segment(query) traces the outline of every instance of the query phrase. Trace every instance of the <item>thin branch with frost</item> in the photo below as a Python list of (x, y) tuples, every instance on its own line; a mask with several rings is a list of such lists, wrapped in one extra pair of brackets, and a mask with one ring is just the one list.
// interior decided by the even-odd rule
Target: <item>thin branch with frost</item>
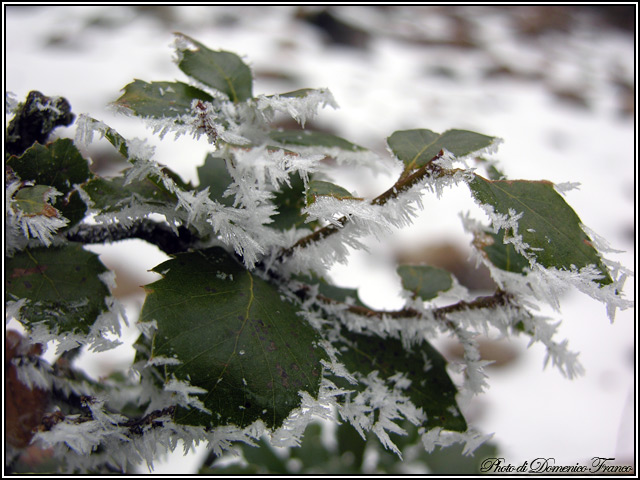
[(130, 224), (126, 226), (121, 223), (103, 224), (80, 224), (64, 234), (67, 240), (84, 244), (94, 244), (112, 242), (134, 238), (140, 239), (157, 246), (161, 250), (169, 255), (186, 251), (197, 244), (197, 240), (189, 229), (183, 226), (177, 227), (177, 232), (165, 224), (146, 219), (136, 219)]
[[(436, 160), (445, 156), (442, 150), (434, 159), (412, 173), (400, 178), (393, 186), (371, 201), (368, 205), (375, 206), (383, 206), (393, 200), (401, 198), (401, 194), (410, 191), (414, 186), (418, 185), (425, 180), (435, 180), (444, 177), (448, 177), (455, 178), (457, 173), (462, 172), (461, 170), (446, 170), (439, 166)], [(278, 256), (282, 261), (293, 255), (297, 249), (303, 249), (311, 244), (319, 242), (330, 236), (340, 232), (348, 222), (352, 221), (357, 217), (350, 215), (346, 215), (332, 221), (327, 225), (298, 240), (295, 244), (280, 251)], [(408, 220), (406, 209), (393, 208), (393, 212), (401, 212), (402, 216), (397, 218), (392, 216), (391, 224), (395, 223), (400, 225), (406, 224)], [(419, 201), (419, 196), (417, 199), (412, 197), (412, 201)]]

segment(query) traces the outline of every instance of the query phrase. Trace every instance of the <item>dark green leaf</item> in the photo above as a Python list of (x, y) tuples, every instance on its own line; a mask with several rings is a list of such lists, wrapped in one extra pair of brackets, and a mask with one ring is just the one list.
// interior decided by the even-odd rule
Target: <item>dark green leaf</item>
[(275, 192), (273, 201), (278, 209), (278, 214), (272, 217), (273, 223), (268, 225), (280, 230), (287, 230), (294, 227), (299, 228), (308, 228), (313, 229), (317, 222), (305, 223), (306, 215), (300, 212), (305, 206), (305, 187), (302, 178), (296, 173), (289, 176), (290, 186), (282, 185), (279, 191)]
[(406, 265), (402, 265), (397, 268), (404, 289), (412, 292), (416, 296), (426, 300), (430, 300), (437, 297), (439, 293), (449, 290), (453, 285), (453, 280), (450, 272), (436, 267), (422, 265), (416, 266)]
[(84, 218), (86, 207), (75, 191), (74, 184), (81, 184), (92, 177), (88, 164), (70, 139), (60, 139), (46, 145), (35, 144), (24, 152), (20, 157), (11, 156), (6, 164), (24, 181), (32, 181), (39, 185), (51, 186), (63, 194), (55, 199), (53, 205), (66, 218), (71, 221), (65, 228), (69, 228)]
[(108, 179), (96, 177), (85, 184), (83, 188), (93, 203), (94, 208), (98, 209), (102, 212), (117, 212), (131, 206), (145, 204), (153, 211), (153, 206), (175, 206), (178, 198), (172, 193), (157, 179), (150, 177), (124, 185), (125, 178), (121, 176)]
[(106, 310), (104, 298), (109, 295), (109, 290), (97, 276), (107, 271), (96, 255), (77, 245), (68, 245), (63, 247), (27, 249), (5, 260), (5, 288), (8, 295), (14, 298), (25, 298), (30, 301), (20, 310), (24, 320), (31, 325), (44, 321), (51, 329), (59, 328), (61, 332), (72, 332), (77, 331), (86, 334), (99, 314)]
[[(474, 179), (469, 185), (474, 197), (483, 204), (491, 205), (497, 214), (508, 215), (510, 209), (523, 215), (518, 221), (518, 235), (522, 235), (522, 242), (529, 245), (527, 251), (538, 263), (547, 268), (554, 267), (563, 270), (570, 270), (572, 265), (579, 269), (594, 264), (605, 276), (598, 282), (604, 285), (612, 282), (607, 270), (591, 243), (590, 239), (581, 228), (581, 220), (556, 190), (551, 182), (519, 180), (515, 181), (490, 181), (476, 175)], [(504, 232), (505, 235), (513, 236), (514, 232)]]
[(148, 83), (137, 79), (125, 86), (123, 95), (116, 100), (115, 104), (128, 109), (138, 116), (159, 118), (168, 117), (174, 117), (191, 113), (191, 105), (193, 100), (212, 101), (212, 96), (201, 90), (181, 82), (154, 82)]
[(258, 440), (258, 447), (251, 447), (249, 446), (243, 449), (245, 458), (251, 465), (255, 465), (261, 470), (271, 474), (284, 474), (289, 473), (284, 460), (279, 457), (274, 451), (272, 447), (263, 439)]
[(484, 443), (475, 450), (473, 455), (463, 455), (463, 445), (456, 444), (446, 447), (439, 447), (429, 454), (425, 451), (420, 453), (420, 459), (428, 465), (430, 473), (436, 475), (443, 475), (452, 474), (462, 476), (466, 475), (473, 476), (482, 473), (487, 473), (481, 470), (482, 461), (488, 458), (499, 458), (498, 449), (495, 444), (489, 443)]
[(234, 196), (223, 197), (224, 192), (233, 180), (227, 170), (225, 160), (219, 157), (214, 157), (210, 152), (206, 157), (205, 162), (202, 166), (197, 168), (198, 176), (200, 182), (199, 186), (201, 190), (209, 186), (209, 197), (227, 206), (231, 206), (234, 201)]
[(173, 375), (207, 391), (201, 398), (211, 415), (196, 409), (178, 409), (176, 421), (183, 424), (208, 425), (234, 424), (244, 427), (261, 418), (269, 428), (280, 426), (289, 413), (301, 403), (298, 391), (303, 390), (317, 396), (322, 368), (319, 361), (327, 356), (316, 344), (318, 337), (315, 331), (299, 317), (294, 306), (281, 298), (275, 287), (248, 272), (221, 248), (212, 248), (207, 250), (181, 254), (153, 269), (164, 275), (162, 279), (146, 287), (148, 293), (141, 316), (142, 321), (156, 320), (159, 329), (154, 336), (152, 355), (180, 359), (181, 365), (167, 367), (167, 375)]
[(340, 137), (328, 133), (309, 131), (311, 130), (284, 130), (280, 131), (271, 131), (270, 138), (277, 142), (285, 146), (320, 147), (331, 148), (335, 147), (347, 151), (366, 151), (366, 149), (350, 142)]
[(81, 184), (91, 177), (88, 163), (82, 156), (70, 139), (59, 139), (47, 145), (35, 144), (24, 152), (20, 157), (11, 156), (7, 163), (23, 181), (33, 181), (37, 184), (52, 186), (65, 195), (72, 190), (74, 184)]
[[(426, 341), (415, 347), (413, 352), (407, 351), (400, 340), (389, 338), (385, 339), (375, 336), (368, 336), (342, 330), (345, 346), (339, 359), (350, 372), (359, 372), (365, 376), (376, 369), (379, 373), (380, 377), (386, 379), (399, 372), (405, 373), (412, 384), (407, 388), (406, 393), (416, 407), (423, 409), (428, 417), (424, 425), (427, 429), (438, 427), (455, 431), (466, 431), (467, 425), (457, 405), (455, 398), (457, 391), (446, 371), (446, 360)], [(351, 385), (336, 376), (335, 381), (337, 385), (352, 390), (362, 388), (358, 385)]]
[(244, 63), (240, 57), (233, 53), (225, 51), (214, 51), (193, 39), (183, 34), (177, 34), (180, 39), (187, 42), (181, 44), (177, 47), (179, 56), (178, 67), (187, 75), (203, 84), (211, 87), (224, 93), (235, 103), (252, 98), (252, 74), (250, 68)]
[(311, 424), (305, 429), (303, 440), (299, 448), (295, 448), (291, 450), (291, 457), (299, 459), (302, 463), (304, 469), (309, 473), (313, 472), (313, 468), (318, 468), (320, 473), (324, 472), (333, 457), (324, 445), (322, 437), (322, 426), (318, 424)]
[(360, 300), (359, 298), (357, 289), (338, 287), (328, 282), (324, 278), (320, 278), (313, 274), (312, 276), (302, 275), (298, 275), (294, 277), (296, 280), (309, 285), (318, 285), (318, 292), (322, 295), (333, 300), (343, 302), (347, 302), (348, 298), (352, 299), (354, 305), (365, 306)]
[(437, 156), (441, 150), (445, 149), (459, 157), (465, 156), (481, 150), (491, 145), (496, 138), (464, 130), (449, 130), (441, 134), (425, 129), (414, 129), (416, 130), (395, 131), (387, 140), (388, 145), (395, 155), (409, 168), (416, 168), (427, 164)]
[(474, 241), (474, 245), (481, 249), (489, 260), (496, 266), (501, 269), (506, 271), (518, 273), (523, 273), (530, 265), (528, 260), (517, 252), (512, 244), (503, 244), (503, 235), (496, 234), (489, 232), (483, 232), (478, 235)]
[(347, 199), (361, 199), (355, 197), (347, 190), (342, 187), (332, 183), (324, 181), (313, 180), (309, 183), (306, 195), (307, 205), (314, 203), (318, 196), (330, 196), (340, 200)]

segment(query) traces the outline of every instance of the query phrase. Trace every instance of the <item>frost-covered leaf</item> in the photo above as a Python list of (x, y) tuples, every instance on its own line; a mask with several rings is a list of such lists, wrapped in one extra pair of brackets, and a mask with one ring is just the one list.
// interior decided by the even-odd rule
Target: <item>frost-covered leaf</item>
[(21, 320), (30, 326), (44, 321), (51, 330), (59, 329), (60, 332), (76, 332), (87, 333), (99, 314), (106, 310), (105, 299), (109, 294), (108, 288), (98, 276), (108, 271), (96, 255), (83, 249), (81, 246), (72, 244), (62, 247), (27, 249), (5, 260), (5, 288), (8, 296), (18, 299), (24, 298), (29, 301), (21, 308)]
[(129, 207), (144, 204), (149, 208), (149, 213), (153, 212), (153, 206), (175, 206), (177, 202), (177, 196), (168, 190), (159, 179), (148, 177), (125, 185), (125, 178), (121, 176), (110, 179), (95, 177), (84, 185), (83, 189), (93, 204), (93, 207), (103, 212), (117, 212)]
[(82, 113), (76, 123), (76, 142), (87, 145), (91, 143), (95, 132), (97, 132), (109, 141), (116, 150), (126, 159), (129, 157), (126, 139), (115, 130), (107, 125), (103, 122)]
[(252, 98), (252, 86), (253, 78), (250, 68), (244, 63), (240, 57), (233, 53), (225, 51), (214, 51), (193, 39), (183, 34), (176, 34), (176, 48), (178, 56), (178, 67), (187, 75), (203, 84), (225, 93), (232, 102), (236, 103)]
[(560, 270), (571, 270), (572, 265), (579, 269), (593, 264), (605, 275), (598, 283), (609, 285), (612, 281), (596, 250), (592, 245), (591, 240), (582, 229), (579, 217), (556, 190), (551, 182), (522, 180), (512, 181), (503, 180), (491, 181), (476, 175), (469, 185), (475, 199), (483, 205), (490, 206), (489, 211), (494, 227), (504, 229), (504, 241), (513, 244), (519, 254), (536, 262), (547, 268), (556, 268)]
[(149, 83), (136, 79), (135, 81), (125, 86), (123, 95), (115, 101), (116, 105), (130, 110), (135, 114), (142, 117), (152, 117), (156, 118), (171, 117), (190, 114), (193, 100), (211, 101), (213, 97), (202, 90), (181, 82), (153, 82)]
[(235, 198), (231, 195), (224, 198), (223, 195), (227, 188), (233, 181), (233, 179), (227, 170), (225, 160), (219, 157), (216, 157), (209, 153), (207, 156), (203, 165), (197, 168), (199, 183), (199, 188), (202, 189), (209, 187), (209, 196), (212, 200), (216, 200), (224, 205), (231, 206)]
[(271, 131), (270, 138), (279, 143), (285, 146), (317, 147), (332, 148), (338, 148), (347, 151), (366, 151), (365, 148), (352, 143), (342, 138), (332, 134), (307, 130), (283, 130), (279, 131)]
[(318, 196), (329, 196), (340, 200), (345, 199), (356, 199), (348, 190), (338, 185), (324, 181), (314, 180), (309, 183), (306, 195), (307, 204), (309, 205), (315, 202)]
[(7, 161), (7, 165), (24, 181), (32, 181), (38, 185), (45, 185), (53, 187), (63, 195), (57, 197), (53, 205), (66, 218), (70, 220), (69, 227), (81, 220), (86, 212), (86, 208), (74, 190), (74, 185), (83, 183), (92, 176), (87, 162), (70, 139), (59, 139), (46, 145), (35, 144), (26, 150), (20, 157), (12, 156)]
[(503, 243), (503, 235), (487, 232), (478, 232), (474, 240), (474, 245), (481, 250), (483, 255), (490, 260), (492, 264), (501, 269), (506, 271), (518, 273), (523, 273), (530, 265), (528, 260), (517, 252), (512, 243)]
[(316, 89), (308, 88), (302, 88), (304, 89), (300, 89), (293, 91), (279, 94), (280, 97), (299, 98), (303, 98), (317, 91)]
[(425, 129), (414, 129), (416, 130), (395, 131), (387, 140), (388, 145), (395, 155), (409, 168), (417, 168), (429, 163), (441, 150), (445, 149), (459, 158), (488, 148), (496, 139), (492, 137), (465, 130), (449, 130), (441, 134)]
[(36, 186), (22, 188), (15, 194), (14, 198), (19, 209), (27, 216), (34, 216), (41, 215), (49, 217), (58, 217), (59, 213), (48, 201), (55, 197), (51, 196), (52, 191), (52, 187), (45, 185), (34, 185)]
[(48, 185), (56, 188), (61, 193), (66, 194), (73, 189), (73, 185), (82, 183), (92, 176), (88, 164), (70, 139), (59, 139), (47, 145), (35, 144), (24, 152), (20, 157), (11, 156), (7, 163), (23, 181), (33, 181), (37, 184)]
[[(439, 427), (447, 430), (465, 431), (467, 427), (466, 422), (457, 405), (455, 397), (457, 391), (446, 370), (446, 361), (435, 348), (425, 341), (421, 344), (413, 347), (413, 351), (407, 351), (400, 340), (391, 338), (382, 339), (376, 336), (368, 336), (343, 330), (344, 346), (336, 345), (341, 352), (339, 359), (350, 372), (358, 372), (365, 376), (377, 370), (380, 377), (387, 380), (400, 372), (411, 382), (405, 389), (405, 393), (416, 407), (422, 408), (428, 417), (423, 426), (428, 428)], [(337, 385), (349, 390), (362, 391), (363, 384), (351, 385), (341, 378), (332, 378)]]
[(444, 292), (452, 288), (453, 284), (451, 273), (445, 270), (431, 266), (421, 265), (402, 265), (397, 268), (398, 273), (401, 278), (402, 287), (406, 290), (412, 292), (414, 296), (420, 297), (424, 300), (430, 300), (437, 297), (440, 292)]
[(273, 221), (269, 226), (281, 230), (287, 230), (293, 227), (299, 228), (303, 227), (314, 228), (317, 222), (313, 222), (305, 224), (306, 215), (300, 212), (305, 206), (305, 187), (304, 182), (299, 174), (293, 174), (289, 176), (290, 185), (283, 184), (278, 191), (275, 192), (273, 201), (278, 209), (278, 213), (272, 217)]
[(306, 391), (314, 396), (318, 395), (322, 367), (319, 362), (327, 356), (316, 344), (318, 337), (315, 331), (297, 315), (297, 308), (282, 298), (275, 287), (247, 271), (221, 248), (212, 248), (207, 250), (181, 254), (153, 269), (164, 277), (146, 288), (148, 293), (141, 316), (143, 322), (156, 321), (158, 328), (153, 340), (152, 357), (176, 358), (181, 364), (166, 366), (167, 380), (174, 377), (206, 392), (197, 396), (202, 403), (201, 409), (180, 408), (176, 414), (176, 421), (183, 424), (208, 425), (222, 425), (233, 424), (244, 427), (259, 419), (271, 428), (280, 426), (291, 410), (300, 405), (299, 391)]
[(342, 287), (335, 286), (323, 278), (320, 278), (314, 274), (310, 276), (306, 275), (299, 275), (295, 276), (295, 279), (305, 284), (317, 286), (319, 294), (329, 299), (345, 303), (350, 303), (361, 306), (366, 306), (359, 300), (358, 290)]

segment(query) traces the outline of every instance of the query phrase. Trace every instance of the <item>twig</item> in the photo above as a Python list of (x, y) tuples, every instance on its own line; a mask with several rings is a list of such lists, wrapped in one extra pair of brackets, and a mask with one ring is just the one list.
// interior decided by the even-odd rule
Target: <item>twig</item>
[(161, 250), (169, 255), (186, 251), (196, 244), (197, 239), (187, 227), (179, 226), (177, 235), (168, 225), (154, 222), (146, 218), (135, 222), (129, 227), (119, 224), (107, 224), (93, 225), (83, 224), (66, 233), (65, 236), (68, 240), (85, 244), (91, 244), (111, 242), (127, 239), (136, 238), (144, 240), (156, 246)]
[[(371, 205), (378, 205), (382, 206), (392, 199), (397, 198), (399, 194), (407, 190), (426, 177), (439, 177), (455, 173), (456, 170), (446, 170), (433, 162), (442, 157), (445, 153), (441, 150), (436, 156), (420, 168), (409, 174), (403, 174), (393, 186), (370, 202)], [(349, 221), (349, 216), (344, 216), (337, 220), (338, 225), (332, 224), (327, 225), (304, 237), (299, 240), (292, 246), (282, 249), (278, 254), (278, 258), (283, 260), (292, 255), (296, 248), (304, 248), (312, 243), (317, 242), (340, 231)]]

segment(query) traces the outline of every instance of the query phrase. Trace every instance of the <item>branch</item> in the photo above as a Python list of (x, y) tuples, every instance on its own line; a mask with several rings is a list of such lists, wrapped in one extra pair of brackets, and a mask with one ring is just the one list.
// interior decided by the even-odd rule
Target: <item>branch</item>
[(121, 224), (106, 224), (94, 225), (82, 224), (70, 231), (64, 233), (67, 240), (85, 244), (91, 244), (111, 242), (127, 239), (136, 238), (144, 240), (156, 246), (161, 250), (169, 255), (186, 251), (195, 245), (197, 240), (188, 228), (182, 226), (178, 227), (178, 235), (168, 225), (143, 219), (135, 222), (128, 228)]
[[(443, 307), (439, 307), (431, 310), (435, 317), (441, 320), (445, 320), (448, 314), (468, 310), (490, 309), (508, 305), (512, 299), (512, 296), (503, 290), (498, 290), (495, 294), (488, 296), (484, 296), (478, 297), (470, 302), (464, 301), (460, 301), (454, 304)], [(367, 307), (356, 305), (349, 305), (342, 302), (320, 294), (316, 297), (321, 301), (328, 304), (341, 304), (348, 305), (347, 310), (352, 313), (367, 317), (376, 317), (381, 319), (385, 316), (398, 319), (418, 317), (423, 314), (416, 309), (409, 308), (393, 311), (388, 311), (374, 310)]]
[[(409, 189), (425, 178), (433, 177), (437, 178), (455, 173), (458, 170), (446, 170), (433, 162), (442, 157), (445, 153), (441, 150), (436, 156), (424, 165), (412, 173), (403, 173), (393, 186), (370, 202), (371, 205), (378, 205), (382, 206), (392, 199), (396, 198), (403, 192)], [(338, 226), (334, 224), (330, 224), (302, 238), (290, 247), (282, 249), (278, 254), (278, 258), (282, 260), (292, 255), (296, 248), (304, 248), (310, 244), (321, 240), (340, 231), (349, 221), (349, 216), (344, 216), (337, 220)]]

